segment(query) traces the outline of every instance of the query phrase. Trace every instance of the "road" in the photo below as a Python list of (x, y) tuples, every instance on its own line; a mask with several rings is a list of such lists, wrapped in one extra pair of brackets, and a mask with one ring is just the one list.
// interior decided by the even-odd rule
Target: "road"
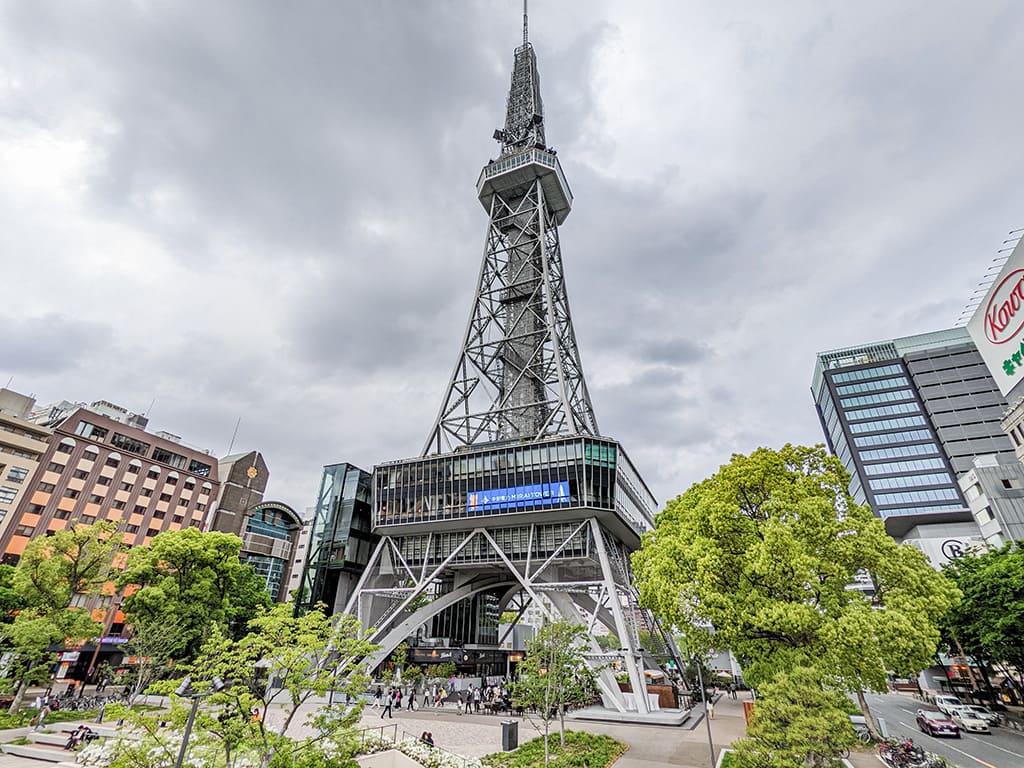
[(945, 737), (937, 738), (926, 735), (917, 728), (915, 720), (917, 709), (923, 706), (921, 702), (903, 695), (868, 695), (868, 703), (875, 718), (883, 717), (890, 735), (896, 737), (909, 737), (928, 751), (945, 756), (950, 763), (961, 768), (1019, 768), (1024, 765), (1024, 733), (1000, 727), (994, 727), (991, 734), (963, 734), (961, 739)]

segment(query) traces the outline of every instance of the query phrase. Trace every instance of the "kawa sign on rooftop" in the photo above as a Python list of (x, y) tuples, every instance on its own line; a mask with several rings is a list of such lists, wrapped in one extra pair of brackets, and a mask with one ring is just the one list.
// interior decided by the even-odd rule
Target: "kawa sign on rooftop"
[[(973, 316), (966, 327), (1005, 397), (1024, 380), (1024, 239), (1014, 249)], [(1019, 391), (1024, 394), (1024, 387)]]

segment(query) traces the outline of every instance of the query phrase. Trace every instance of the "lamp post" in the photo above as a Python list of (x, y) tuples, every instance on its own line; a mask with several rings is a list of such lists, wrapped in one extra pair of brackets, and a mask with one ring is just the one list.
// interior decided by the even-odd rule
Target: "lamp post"
[(194, 691), (191, 685), (192, 681), (190, 676), (186, 676), (175, 692), (178, 695), (192, 700), (192, 705), (175, 765), (175, 768), (182, 768), (183, 762), (191, 732), (197, 712), (200, 699), (223, 690), (227, 685), (220, 677), (214, 677), (211, 683), (211, 689), (207, 691)]

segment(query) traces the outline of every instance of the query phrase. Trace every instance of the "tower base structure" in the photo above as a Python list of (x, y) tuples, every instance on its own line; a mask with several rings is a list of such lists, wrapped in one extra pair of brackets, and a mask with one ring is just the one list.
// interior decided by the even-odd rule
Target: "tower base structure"
[[(466, 447), (455, 452), (379, 465), (374, 470), (374, 532), (381, 536), (346, 611), (355, 614), (380, 648), (367, 661), (373, 669), (405, 642), (418, 658), (431, 658), (426, 649), (445, 649), (434, 658), (469, 664), (500, 648), (512, 629), (507, 626), (499, 637), (499, 616), (514, 611), (518, 623), (533, 605), (549, 620), (566, 620), (587, 628), (585, 656), (594, 669), (603, 707), (619, 721), (654, 722), (671, 721), (648, 686), (666, 676), (661, 664), (670, 660), (683, 669), (674, 641), (638, 603), (629, 561), (651, 519), (654, 500), (618, 444), (604, 437), (574, 436), (537, 441), (510, 441)], [(615, 638), (611, 648), (599, 645), (600, 634)]]

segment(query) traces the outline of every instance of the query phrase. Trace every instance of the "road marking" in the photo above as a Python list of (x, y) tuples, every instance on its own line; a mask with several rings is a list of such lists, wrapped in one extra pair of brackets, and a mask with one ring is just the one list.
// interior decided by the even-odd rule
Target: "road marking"
[(1024, 758), (1024, 754), (1018, 753), (1008, 749), (999, 746), (987, 740), (976, 737), (969, 737), (991, 748), (1005, 752), (1014, 756)]
[[(967, 752), (942, 742), (944, 747), (961, 754), (988, 768), (998, 768), (1000, 767), (974, 756)], [(913, 727), (908, 724), (900, 721), (900, 724), (909, 729)], [(936, 741), (935, 737), (929, 737)]]

